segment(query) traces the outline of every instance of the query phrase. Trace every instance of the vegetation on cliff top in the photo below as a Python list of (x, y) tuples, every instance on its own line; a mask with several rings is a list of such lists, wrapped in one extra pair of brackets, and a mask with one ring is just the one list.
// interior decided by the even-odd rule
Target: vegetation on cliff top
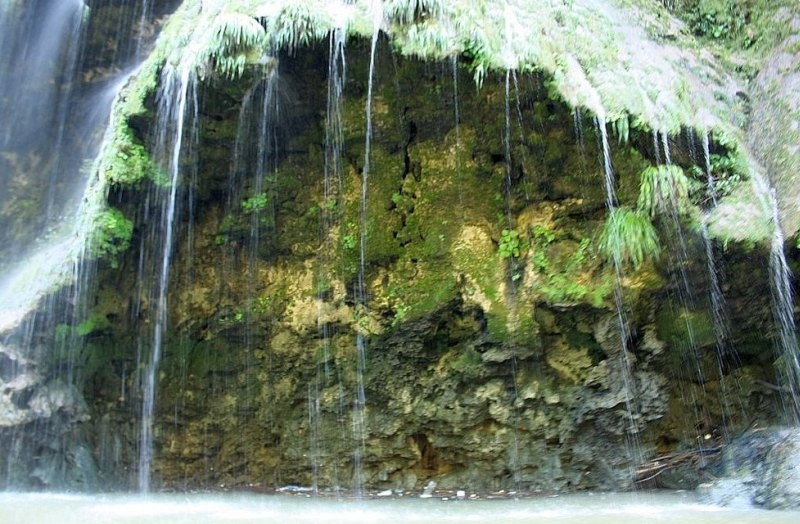
[[(714, 13), (697, 3), (632, 0), (599, 1), (591, 0), (485, 0), (480, 2), (428, 0), (405, 0), (369, 1), (289, 0), (270, 2), (247, 0), (186, 0), (168, 21), (150, 57), (125, 91), (116, 109), (118, 122), (114, 139), (106, 151), (100, 170), (108, 182), (126, 184), (159, 174), (143, 156), (144, 138), (131, 130), (131, 119), (148, 113), (146, 101), (156, 90), (163, 67), (187, 70), (201, 78), (215, 76), (231, 80), (241, 76), (248, 67), (273, 68), (278, 50), (293, 51), (302, 46), (322, 40), (332, 31), (341, 30), (351, 37), (368, 37), (379, 31), (387, 35), (398, 54), (436, 60), (458, 56), (472, 71), (479, 86), (489, 71), (543, 72), (552, 97), (593, 114), (601, 125), (614, 122), (626, 138), (630, 128), (676, 134), (689, 127), (703, 134), (712, 130), (734, 157), (741, 157), (746, 165), (748, 157), (739, 153), (746, 141), (741, 125), (747, 120), (736, 80), (694, 38), (715, 38), (719, 28), (734, 24), (737, 34), (750, 29), (740, 25), (741, 14), (716, 5), (738, 4), (733, 0), (716, 0)], [(712, 232), (724, 238), (735, 238), (735, 233), (720, 227), (717, 219)], [(676, 9), (689, 23), (689, 31), (673, 17), (668, 8)], [(736, 191), (738, 199), (754, 201), (748, 189)], [(118, 170), (120, 154), (133, 160)], [(767, 37), (752, 35), (759, 43)]]

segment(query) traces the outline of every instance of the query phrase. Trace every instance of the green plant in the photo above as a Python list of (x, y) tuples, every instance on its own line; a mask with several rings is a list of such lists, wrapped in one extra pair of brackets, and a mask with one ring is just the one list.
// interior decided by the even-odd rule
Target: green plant
[(262, 192), (242, 201), (242, 209), (245, 214), (259, 213), (265, 210), (269, 201), (267, 193)]
[(208, 30), (200, 32), (206, 39), (197, 42), (200, 49), (197, 55), (195, 66), (200, 70), (210, 66), (218, 73), (230, 79), (234, 79), (240, 77), (249, 63), (263, 62), (268, 53), (269, 39), (263, 26), (253, 17), (239, 13), (222, 11), (214, 17)]
[(300, 2), (291, 2), (283, 6), (281, 10), (267, 21), (267, 34), (271, 35), (273, 45), (279, 48), (285, 48), (293, 52), (297, 47), (306, 45), (316, 40), (322, 40), (330, 28), (325, 18), (326, 13), (322, 10), (314, 8), (306, 3)]
[(620, 207), (612, 209), (607, 218), (599, 239), (599, 248), (606, 258), (616, 264), (630, 264), (638, 269), (643, 263), (656, 257), (660, 254), (660, 245), (657, 233), (648, 216), (642, 212)]
[(513, 258), (519, 258), (521, 255), (521, 251), (522, 245), (519, 232), (515, 230), (504, 229), (501, 233), (501, 237), (498, 248), (500, 256), (504, 259)]
[(358, 244), (357, 228), (356, 224), (352, 222), (348, 222), (346, 225), (346, 232), (341, 238), (341, 245), (343, 249), (348, 250), (354, 250)]
[[(590, 291), (589, 286), (583, 277), (592, 243), (588, 238), (582, 238), (576, 249), (568, 255), (565, 253), (559, 256), (558, 263), (554, 263), (547, 257), (548, 247), (559, 239), (556, 232), (542, 225), (532, 227), (532, 262), (534, 270), (540, 275), (538, 290), (545, 295), (550, 302), (557, 303), (582, 300)], [(563, 246), (572, 246), (573, 242), (568, 242)]]
[(648, 216), (653, 217), (666, 210), (673, 210), (679, 213), (686, 209), (689, 203), (688, 199), (689, 191), (689, 180), (679, 166), (673, 165), (661, 165), (656, 167), (652, 166), (647, 168), (641, 173), (638, 201), (638, 210)]
[(393, 203), (397, 206), (401, 205), (400, 204), (404, 199), (403, 195), (399, 193), (396, 192), (392, 194), (391, 199)]
[(718, 40), (735, 38), (746, 25), (750, 13), (746, 3), (739, 0), (694, 0), (687, 10), (686, 17), (690, 28), (696, 35)]
[(712, 153), (709, 157), (709, 161), (713, 186), (708, 182), (709, 175), (704, 167), (694, 165), (690, 167), (689, 172), (693, 179), (701, 182), (699, 194), (694, 196), (695, 200), (701, 203), (710, 201), (714, 197), (718, 198), (730, 195), (741, 183), (748, 179), (749, 168), (745, 160), (733, 153), (719, 154)]
[(160, 183), (162, 179), (161, 172), (156, 166), (143, 144), (136, 139), (130, 127), (124, 123), (120, 123), (115, 126), (113, 139), (110, 144), (105, 150), (101, 158), (99, 171), (104, 178), (112, 183), (129, 185), (134, 184), (146, 179), (150, 179)]
[(111, 325), (108, 319), (104, 316), (100, 314), (92, 314), (85, 320), (76, 326), (75, 331), (78, 336), (87, 336), (91, 334), (110, 329)]
[(441, 16), (445, 10), (447, 2), (440, 0), (386, 0), (383, 4), (384, 12), (389, 19), (403, 24), (416, 23), (428, 18)]
[(345, 249), (352, 250), (356, 248), (357, 242), (354, 234), (347, 234), (342, 237), (342, 247)]
[(128, 249), (133, 231), (133, 223), (118, 210), (113, 208), (107, 208), (96, 217), (90, 244), (90, 253), (99, 258), (107, 259), (113, 269), (119, 266), (118, 255)]

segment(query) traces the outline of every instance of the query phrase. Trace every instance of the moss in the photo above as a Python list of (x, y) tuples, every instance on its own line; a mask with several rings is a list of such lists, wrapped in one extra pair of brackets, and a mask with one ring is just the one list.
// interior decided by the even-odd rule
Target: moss
[(776, 13), (781, 7), (791, 7), (791, 0), (684, 0), (677, 3), (675, 13), (687, 22), (694, 33), (702, 38), (720, 43), (733, 51), (749, 51), (755, 57), (765, 50), (771, 49), (786, 36), (789, 30), (788, 23), (784, 26), (776, 25), (774, 18)]
[(149, 180), (161, 181), (164, 176), (156, 166), (142, 142), (135, 137), (132, 129), (124, 123), (120, 122), (115, 126), (112, 144), (106, 147), (106, 155), (101, 157), (99, 169), (102, 177), (111, 184), (126, 186), (139, 185), (142, 181)]
[(710, 212), (706, 218), (709, 234), (720, 241), (725, 245), (732, 242), (740, 242), (751, 245), (756, 242), (763, 242), (771, 238), (773, 229), (771, 211), (765, 207), (764, 202), (755, 194), (752, 186), (748, 184), (739, 187), (731, 193), (729, 197)]
[(89, 250), (94, 256), (107, 260), (113, 269), (119, 266), (119, 255), (128, 249), (133, 231), (133, 222), (124, 216), (121, 211), (110, 207), (100, 213), (95, 219), (95, 225), (92, 230), (93, 234), (89, 241)]

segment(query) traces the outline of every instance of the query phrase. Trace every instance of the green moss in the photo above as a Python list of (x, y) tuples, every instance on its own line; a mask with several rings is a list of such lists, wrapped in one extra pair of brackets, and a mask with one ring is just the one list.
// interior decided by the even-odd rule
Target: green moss
[(706, 351), (702, 348), (714, 347), (715, 342), (715, 335), (713, 329), (713, 323), (709, 317), (709, 310), (690, 310), (667, 300), (658, 311), (656, 317), (656, 327), (658, 338), (667, 344), (667, 355), (669, 364), (676, 373), (689, 373), (696, 372), (698, 366), (704, 369), (709, 368), (710, 372), (717, 373), (714, 368), (717, 364), (714, 351)]
[(152, 180), (161, 181), (164, 177), (152, 160), (149, 153), (141, 142), (135, 138), (132, 129), (123, 123), (118, 123), (114, 129), (114, 137), (110, 146), (106, 148), (106, 154), (101, 158), (99, 170), (104, 179), (113, 184), (122, 185), (136, 185), (145, 180)]
[(77, 335), (82, 336), (86, 336), (108, 330), (113, 326), (105, 315), (95, 313), (91, 315), (85, 320), (76, 326), (75, 330)]
[(481, 358), (481, 354), (471, 347), (468, 347), (459, 351), (457, 357), (450, 363), (450, 367), (455, 371), (460, 374), (466, 379), (483, 377), (486, 371)]
[(753, 188), (749, 183), (739, 186), (722, 202), (710, 212), (706, 219), (709, 234), (726, 245), (731, 242), (741, 242), (752, 245), (753, 243), (766, 241), (771, 237), (773, 229), (772, 222), (772, 214), (761, 199), (754, 192)]
[(784, 27), (775, 24), (774, 15), (782, 7), (791, 7), (791, 0), (683, 0), (677, 3), (675, 12), (688, 23), (690, 29), (698, 36), (724, 45), (734, 51), (755, 50), (754, 57), (762, 50), (771, 48), (788, 35), (788, 24)]
[(95, 219), (95, 225), (92, 230), (93, 234), (89, 241), (90, 251), (92, 255), (108, 261), (113, 268), (119, 267), (119, 255), (128, 249), (133, 231), (133, 223), (118, 210), (113, 208), (108, 208), (100, 213)]

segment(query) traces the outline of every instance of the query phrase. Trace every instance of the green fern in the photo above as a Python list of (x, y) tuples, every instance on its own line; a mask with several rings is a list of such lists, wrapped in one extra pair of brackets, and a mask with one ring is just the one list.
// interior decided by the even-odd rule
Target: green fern
[(454, 37), (444, 28), (434, 21), (430, 21), (409, 26), (401, 38), (395, 38), (396, 45), (401, 49), (404, 54), (414, 55), (424, 59), (441, 59), (459, 52)]
[(655, 167), (648, 167), (640, 174), (640, 186), (638, 200), (638, 209), (651, 218), (666, 210), (673, 210), (680, 213), (687, 208), (689, 201), (689, 181), (681, 168), (675, 165), (662, 165)]
[(109, 207), (94, 218), (95, 223), (90, 241), (90, 252), (93, 256), (107, 260), (113, 269), (119, 266), (118, 255), (122, 253), (128, 249), (134, 228), (132, 221), (127, 218), (117, 209)]
[(632, 264), (637, 270), (644, 262), (656, 258), (660, 253), (660, 245), (657, 233), (649, 218), (645, 213), (624, 208), (615, 208), (609, 213), (599, 239), (599, 248), (609, 261), (619, 264)]
[(197, 66), (201, 68), (210, 65), (217, 73), (230, 79), (238, 78), (243, 74), (247, 64), (256, 61), (268, 51), (268, 41), (267, 34), (263, 26), (255, 19), (249, 16), (238, 13), (222, 12), (215, 17), (208, 39), (198, 56)]
[(267, 31), (270, 36), (275, 47), (285, 49), (292, 52), (299, 47), (307, 45), (315, 41), (323, 40), (331, 28), (328, 20), (324, 19), (319, 10), (310, 8), (306, 5), (298, 3), (290, 3), (284, 7), (278, 15), (270, 18), (267, 24)]
[(426, 19), (440, 17), (445, 12), (446, 6), (446, 2), (439, 0), (389, 0), (384, 2), (384, 11), (390, 21), (394, 21), (401, 24), (408, 24), (422, 21)]

